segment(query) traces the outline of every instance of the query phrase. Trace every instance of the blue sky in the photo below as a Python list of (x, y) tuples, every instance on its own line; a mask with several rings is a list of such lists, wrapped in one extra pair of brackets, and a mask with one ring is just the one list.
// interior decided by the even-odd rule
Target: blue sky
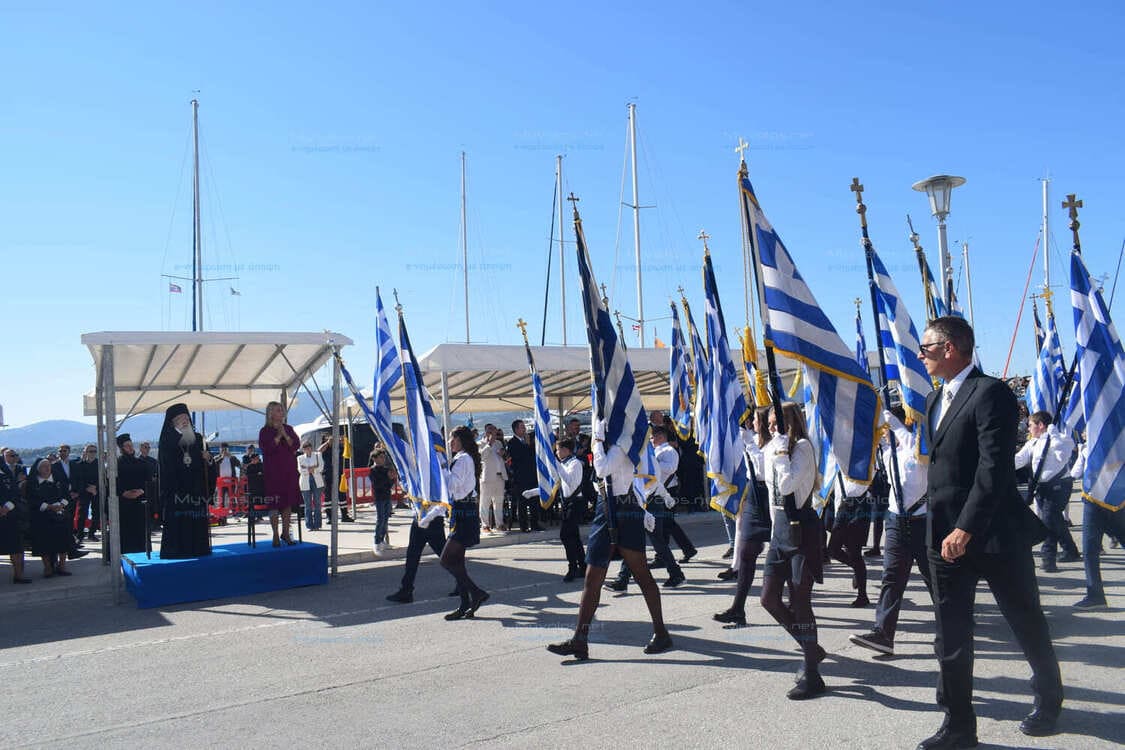
[[(701, 294), (699, 229), (708, 230), (729, 325), (743, 323), (735, 142), (747, 138), (751, 176), (766, 212), (845, 340), (853, 339), (854, 298), (867, 292), (850, 178), (864, 182), (872, 237), (917, 319), (922, 316), (920, 287), (904, 225), (909, 211), (936, 266), (936, 227), (912, 182), (938, 172), (965, 175), (969, 182), (954, 193), (948, 237), (970, 243), (978, 337), (986, 370), (1002, 369), (1040, 221), (1040, 176), (1052, 175), (1052, 274), (1060, 286), (1059, 325), (1067, 352), (1074, 337), (1067, 296), (1069, 234), (1059, 202), (1072, 191), (1084, 200), (1081, 238), (1092, 274), (1113, 274), (1125, 231), (1120, 81), (1125, 78), (1119, 35), (1125, 11), (1116, 3), (1091, 2), (1074, 9), (1047, 3), (850, 4), (822, 3), (584, 4), (482, 3), (468, 11), (428, 4), (262, 3), (237, 9), (206, 1), (178, 7), (112, 3), (93, 9), (46, 3), (0, 8), (0, 58), (6, 71), (0, 119), (0, 247), (4, 281), (0, 301), (7, 328), (0, 397), (9, 425), (80, 416), (80, 394), (92, 386), (93, 370), (78, 337), (85, 331), (189, 328), (189, 295), (169, 296), (162, 274), (185, 275), (191, 245), (187, 152), (192, 91), (201, 99), (205, 260), (215, 277), (240, 264), (237, 281), (208, 284), (207, 328), (244, 330), (339, 330), (357, 340), (345, 357), (358, 379), (371, 377), (374, 285), (398, 289), (417, 350), (463, 337), (463, 301), (458, 263), (459, 153), (468, 152), (472, 339), (492, 343), (518, 343), (517, 316), (540, 328), (556, 152), (563, 152), (566, 189), (577, 193), (598, 278), (610, 285), (613, 305), (634, 314), (631, 217), (619, 214), (628, 102), (637, 102), (641, 155), (642, 243), (646, 314), (658, 318), (681, 283), (698, 309)], [(568, 252), (570, 342), (583, 341), (573, 258)], [(1025, 317), (1011, 371), (1031, 372), (1033, 349)], [(561, 341), (556, 286), (548, 319), (548, 343)], [(654, 322), (666, 341), (668, 321)]]

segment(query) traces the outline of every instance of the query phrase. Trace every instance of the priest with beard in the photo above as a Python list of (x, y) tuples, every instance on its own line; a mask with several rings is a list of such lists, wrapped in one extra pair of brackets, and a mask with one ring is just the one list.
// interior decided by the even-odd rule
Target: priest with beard
[(159, 467), (161, 506), (163, 510), (163, 528), (160, 552), (160, 559), (178, 559), (199, 557), (211, 554), (209, 523), (209, 489), (211, 484), (201, 436), (194, 431), (186, 404), (179, 403), (168, 407), (159, 443)]

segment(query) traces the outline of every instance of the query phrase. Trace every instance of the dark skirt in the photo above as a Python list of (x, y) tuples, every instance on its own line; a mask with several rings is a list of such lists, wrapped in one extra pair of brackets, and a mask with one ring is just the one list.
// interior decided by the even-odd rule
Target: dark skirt
[(41, 511), (36, 508), (33, 512), (31, 525), (32, 553), (37, 556), (43, 556), (67, 553), (74, 545), (74, 539), (72, 535), (71, 517), (66, 508), (61, 512), (49, 510)]
[(798, 524), (792, 524), (784, 521), (784, 517), (774, 525), (764, 569), (764, 576), (788, 576), (792, 584), (798, 584), (807, 573), (818, 583), (823, 583), (823, 523), (810, 506), (797, 511)]
[[(614, 505), (617, 535), (616, 545), (621, 548), (641, 552), (645, 552), (645, 531), (643, 523), (644, 511), (636, 502), (632, 493), (613, 498)], [(598, 500), (596, 512), (591, 526), (587, 544), (587, 565), (597, 567), (608, 567), (611, 561), (613, 543), (611, 539), (606, 499), (603, 497)]]
[(17, 506), (0, 519), (0, 555), (10, 555), (22, 553), (24, 550), (23, 531), (22, 527), (23, 521), (20, 505)]
[(764, 482), (756, 482), (748, 491), (742, 509), (741, 522), (739, 528), (739, 536), (742, 541), (768, 542), (771, 538), (772, 526), (767, 486)]
[(453, 501), (450, 522), (450, 534), (448, 538), (459, 543), (466, 548), (480, 544), (480, 517), (479, 504), (475, 495), (471, 495), (464, 499)]
[(859, 497), (848, 497), (842, 502), (837, 504), (833, 526), (833, 529), (853, 524), (869, 523), (879, 515), (879, 507), (875, 498), (868, 494)]

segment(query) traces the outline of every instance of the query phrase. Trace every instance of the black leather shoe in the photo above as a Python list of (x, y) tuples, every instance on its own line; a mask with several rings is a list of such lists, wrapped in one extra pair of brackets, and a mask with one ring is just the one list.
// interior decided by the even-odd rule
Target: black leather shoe
[(676, 573), (678, 574), (671, 575), (667, 581), (662, 585), (666, 588), (674, 588), (682, 583), (686, 580), (685, 576), (681, 573)]
[(1019, 728), (1022, 733), (1029, 736), (1047, 736), (1057, 733), (1058, 711), (1051, 712), (1041, 708), (1036, 708), (1020, 723)]
[(464, 608), (459, 608), (445, 615), (444, 619), (448, 621), (455, 621), (472, 616), (469, 610)]
[(588, 659), (588, 642), (572, 638), (566, 641), (555, 644), (549, 644), (546, 649), (552, 653), (562, 656), (572, 656), (579, 661)]
[(957, 731), (947, 725), (943, 725), (933, 736), (924, 740), (917, 746), (917, 750), (958, 750), (964, 748), (972, 748), (979, 745), (975, 731), (967, 730)]
[(562, 580), (564, 583), (568, 583), (574, 580), (578, 575), (576, 570), (572, 568), (573, 569), (568, 569), (567, 573), (563, 576)]
[(864, 552), (863, 555), (864, 557), (873, 558), (878, 558), (883, 556), (881, 549), (877, 548), (871, 548)]
[(615, 580), (612, 582), (606, 583), (604, 587), (609, 590), (617, 592), (626, 592), (628, 585), (627, 581)]
[(654, 635), (644, 649), (644, 654), (659, 654), (673, 649), (673, 643), (669, 633), (662, 636)]
[(385, 598), (389, 601), (400, 603), (409, 603), (413, 602), (413, 596), (412, 591), (401, 589)]
[(1058, 571), (1057, 565), (1053, 562), (1048, 563), (1044, 562), (1041, 569), (1045, 573), (1057, 573)]
[(679, 562), (682, 564), (687, 563), (696, 556), (698, 550), (692, 549), (692, 550), (684, 552)]
[(733, 546), (729, 546), (725, 552), (721, 556), (722, 559), (729, 559), (733, 558), (734, 550)]
[(717, 579), (725, 581), (732, 580), (737, 578), (737, 572), (730, 568), (724, 570), (717, 574)]
[(471, 597), (471, 602), (468, 611), (468, 616), (472, 617), (479, 608), (482, 605), (491, 597), (487, 591), (480, 590), (476, 595)]
[(1076, 553), (1066, 553), (1057, 558), (1057, 562), (1062, 563), (1080, 562), (1082, 559), (1081, 555)]
[(787, 698), (791, 700), (805, 700), (813, 698), (826, 693), (826, 686), (818, 672), (801, 674), (795, 686), (787, 692)]
[(79, 559), (88, 555), (90, 551), (84, 550), (79, 550), (75, 549), (67, 553), (67, 560), (74, 560)]
[(713, 615), (713, 620), (723, 623), (732, 624), (738, 626), (746, 626), (746, 620), (744, 612), (737, 612), (732, 609), (728, 609)]
[(1107, 603), (1104, 597), (1099, 598), (1088, 595), (1073, 605), (1074, 608), (1086, 610), (1099, 609), (1103, 609), (1107, 608)]

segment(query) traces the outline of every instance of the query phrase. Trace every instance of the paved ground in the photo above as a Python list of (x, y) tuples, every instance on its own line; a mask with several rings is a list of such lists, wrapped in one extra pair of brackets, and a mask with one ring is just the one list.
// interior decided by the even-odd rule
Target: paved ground
[[(709, 616), (728, 605), (732, 586), (715, 580), (725, 539), (715, 516), (688, 522), (702, 554), (685, 568), (689, 582), (663, 597), (677, 649), (651, 658), (640, 651), (651, 632), (639, 594), (604, 596), (588, 663), (563, 663), (543, 646), (566, 637), (573, 624), (579, 587), (561, 583), (561, 547), (546, 533), (536, 542), (477, 548), (470, 553), (470, 573), (494, 595), (475, 621), (445, 622), (451, 580), (430, 557), (421, 568), (415, 604), (393, 606), (382, 598), (397, 586), (402, 560), (349, 564), (327, 585), (202, 604), (143, 611), (78, 592), (53, 601), (0, 599), (0, 681), (4, 685), (1, 747), (475, 747), (858, 748), (911, 748), (936, 728), (941, 718), (933, 706), (932, 616), (921, 585), (911, 584), (895, 658), (883, 659), (848, 643), (847, 635), (869, 628), (873, 610), (852, 610), (849, 577), (837, 563), (814, 594), (822, 642), (831, 654), (822, 670), (831, 692), (812, 703), (792, 703), (783, 698), (799, 662), (791, 642), (752, 600), (746, 629), (725, 630)], [(1037, 740), (1024, 737), (1015, 727), (1030, 705), (1028, 670), (985, 588), (979, 596), (976, 682), (981, 741), (992, 747), (1071, 748), (1119, 747), (1125, 736), (1125, 632), (1120, 608), (1080, 614), (1069, 607), (1083, 592), (1081, 563), (1041, 580), (1068, 691), (1061, 735)], [(1107, 549), (1104, 566), (1111, 604), (1125, 604), (1125, 552)], [(79, 567), (89, 580), (100, 566), (85, 559)], [(46, 588), (54, 579), (20, 589)]]

